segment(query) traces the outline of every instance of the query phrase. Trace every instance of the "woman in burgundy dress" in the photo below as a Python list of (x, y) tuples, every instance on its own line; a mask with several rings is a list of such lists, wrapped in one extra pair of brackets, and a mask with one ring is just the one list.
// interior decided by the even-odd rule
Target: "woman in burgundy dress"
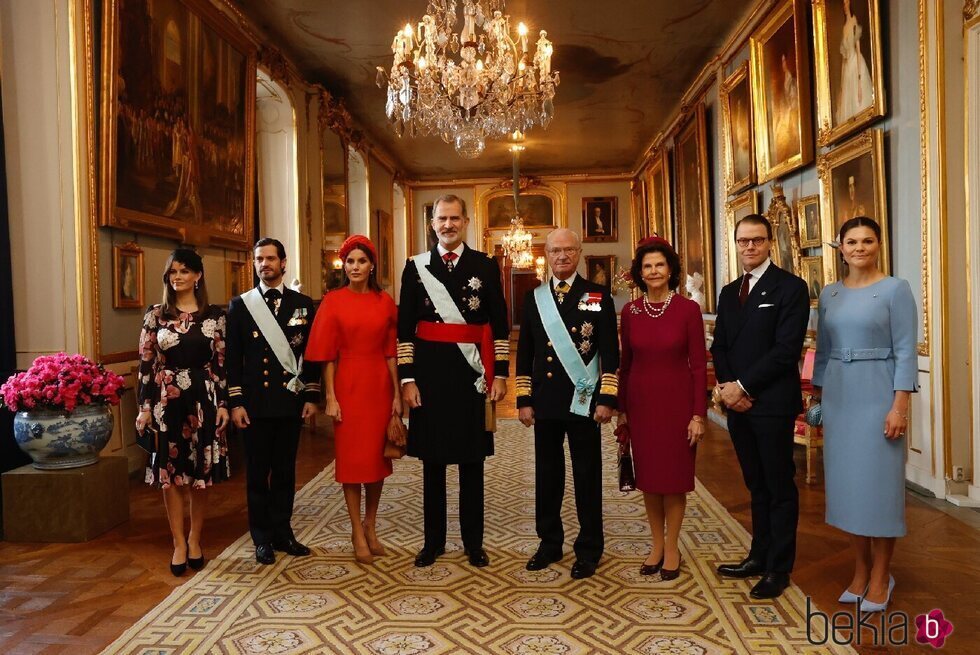
[(620, 422), (629, 424), (637, 488), (643, 492), (653, 543), (651, 553), (639, 571), (644, 575), (660, 574), (662, 580), (671, 580), (679, 576), (680, 558), (678, 540), (685, 509), (686, 493), (693, 490), (696, 445), (704, 436), (706, 407), (706, 353), (702, 315), (698, 304), (676, 293), (680, 277), (680, 262), (677, 254), (667, 241), (659, 237), (649, 237), (638, 244), (631, 270), (632, 279), (646, 293), (624, 307), (621, 316), (622, 351), (619, 393)]
[[(335, 462), (335, 479), (342, 484), (352, 526), (352, 541), (357, 562), (371, 563), (374, 556), (384, 555), (385, 551), (375, 532), (376, 516), (385, 477), (392, 473), (391, 461), (383, 456), (387, 427), (392, 415), (401, 417), (401, 403), (395, 362), (397, 313), (395, 302), (378, 284), (376, 270), (377, 254), (374, 246), (366, 236), (354, 235), (346, 240), (339, 251), (345, 273), (343, 287), (325, 296), (315, 318), (305, 356), (310, 362), (322, 362), (326, 394), (326, 414), (334, 420)], [(362, 483), (365, 490), (366, 502), (363, 520), (360, 513)]]

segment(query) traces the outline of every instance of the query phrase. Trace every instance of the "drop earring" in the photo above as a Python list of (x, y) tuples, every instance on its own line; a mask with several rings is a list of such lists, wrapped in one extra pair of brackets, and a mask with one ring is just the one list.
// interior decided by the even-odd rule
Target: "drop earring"
[(194, 287), (196, 291), (199, 287), (199, 281), (195, 281)]

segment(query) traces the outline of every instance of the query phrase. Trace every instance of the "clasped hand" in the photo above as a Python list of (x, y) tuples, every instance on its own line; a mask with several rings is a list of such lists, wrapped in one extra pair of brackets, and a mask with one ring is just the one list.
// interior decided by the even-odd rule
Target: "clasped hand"
[(737, 382), (718, 383), (712, 395), (715, 399), (732, 411), (741, 412), (745, 412), (752, 408), (752, 401), (745, 393)]

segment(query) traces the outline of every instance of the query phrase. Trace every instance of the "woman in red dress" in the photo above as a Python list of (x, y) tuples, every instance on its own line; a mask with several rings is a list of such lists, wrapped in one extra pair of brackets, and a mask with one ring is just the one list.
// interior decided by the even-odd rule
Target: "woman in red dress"
[(672, 580), (679, 576), (680, 558), (678, 540), (685, 509), (686, 493), (693, 490), (696, 445), (704, 436), (706, 407), (706, 353), (702, 315), (698, 304), (676, 293), (680, 277), (680, 262), (677, 254), (667, 241), (659, 237), (649, 237), (638, 244), (631, 270), (632, 279), (646, 293), (624, 307), (621, 316), (622, 352), (619, 391), (619, 422), (629, 424), (637, 488), (642, 490), (653, 541), (652, 551), (639, 572), (644, 575), (660, 574), (662, 580)]
[[(346, 240), (339, 251), (345, 273), (343, 287), (325, 296), (315, 318), (305, 356), (308, 361), (322, 362), (326, 394), (326, 414), (334, 420), (335, 460), (335, 479), (342, 484), (352, 526), (352, 541), (357, 562), (371, 563), (374, 556), (384, 555), (385, 551), (376, 534), (376, 516), (385, 477), (392, 473), (391, 461), (383, 456), (387, 427), (392, 415), (401, 417), (401, 405), (396, 366), (396, 338), (397, 312), (394, 300), (378, 285), (376, 269), (377, 255), (374, 245), (366, 236), (354, 235)], [(360, 513), (362, 483), (365, 489), (366, 500), (363, 520)]]

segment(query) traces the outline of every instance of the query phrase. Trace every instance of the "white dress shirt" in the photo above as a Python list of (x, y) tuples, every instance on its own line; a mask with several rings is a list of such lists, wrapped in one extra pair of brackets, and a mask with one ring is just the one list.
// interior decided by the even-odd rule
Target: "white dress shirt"
[(757, 283), (768, 269), (772, 262), (771, 258), (767, 258), (765, 261), (750, 271), (743, 271), (743, 275), (747, 273), (751, 276), (749, 280), (749, 293), (751, 293)]

